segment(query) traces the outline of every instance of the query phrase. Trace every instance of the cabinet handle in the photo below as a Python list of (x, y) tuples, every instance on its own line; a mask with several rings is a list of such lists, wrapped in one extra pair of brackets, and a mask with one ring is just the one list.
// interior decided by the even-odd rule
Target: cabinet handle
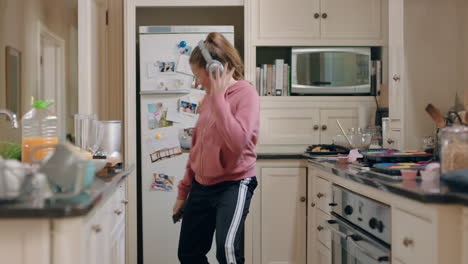
[(327, 130), (328, 126), (327, 128), (327, 125), (322, 125), (322, 130), (325, 130), (323, 131)]
[(319, 192), (319, 194), (318, 192), (316, 196), (320, 199), (320, 198), (326, 196), (324, 194)]
[(328, 17), (327, 13), (323, 13), (322, 16), (323, 19), (326, 19)]
[(123, 214), (122, 213), (123, 211), (122, 210), (118, 210), (118, 209), (113, 212), (117, 215)]
[(314, 125), (313, 129), (316, 130), (320, 129), (319, 128), (319, 125)]
[(126, 200), (122, 200), (121, 202), (126, 205), (127, 205), (129, 201), (125, 199)]
[(393, 77), (393, 80), (396, 82), (400, 81), (400, 76), (397, 74), (396, 73)]
[(320, 14), (319, 13), (315, 13), (314, 16), (315, 20), (316, 19), (320, 18)]
[(100, 226), (101, 225), (94, 225), (91, 227), (94, 232), (96, 233), (100, 233), (102, 230)]
[(320, 225), (318, 225), (317, 228), (318, 232), (322, 231), (324, 228)]
[(403, 243), (404, 246), (407, 247), (414, 245), (414, 241), (413, 240), (408, 238), (404, 238)]
[(387, 143), (390, 144), (396, 143), (395, 142), (393, 139), (389, 138), (388, 140), (387, 138)]
[(311, 203), (311, 207), (315, 207), (316, 204), (313, 202)]
[(305, 202), (306, 200), (306, 196), (305, 198), (304, 196), (300, 198), (301, 203), (302, 202)]

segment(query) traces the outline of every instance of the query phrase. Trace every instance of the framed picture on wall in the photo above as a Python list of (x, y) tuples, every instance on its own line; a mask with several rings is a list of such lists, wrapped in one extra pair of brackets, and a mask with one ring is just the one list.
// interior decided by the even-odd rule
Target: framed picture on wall
[(5, 66), (6, 74), (6, 108), (15, 113), (19, 118), (21, 115), (21, 66), (21, 52), (15, 48), (7, 46), (6, 49), (6, 68)]

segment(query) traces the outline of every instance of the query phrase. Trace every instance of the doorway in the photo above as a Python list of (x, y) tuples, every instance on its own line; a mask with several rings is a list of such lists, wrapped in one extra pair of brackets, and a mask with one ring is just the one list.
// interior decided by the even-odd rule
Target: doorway
[(36, 100), (54, 100), (55, 103), (51, 106), (50, 110), (56, 114), (58, 119), (57, 130), (58, 136), (60, 140), (65, 140), (66, 134), (66, 111), (65, 107), (66, 99), (65, 72), (65, 41), (50, 30), (46, 26), (39, 22), (38, 53), (38, 86), (36, 94)]

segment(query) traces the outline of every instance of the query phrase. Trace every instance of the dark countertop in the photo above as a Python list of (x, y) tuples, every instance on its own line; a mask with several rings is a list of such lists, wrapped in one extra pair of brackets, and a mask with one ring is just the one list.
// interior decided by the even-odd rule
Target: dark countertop
[(304, 157), (304, 153), (257, 153), (257, 159), (303, 159)]
[(74, 217), (86, 215), (102, 201), (104, 201), (115, 192), (118, 187), (127, 176), (134, 170), (134, 166), (131, 167), (115, 170), (115, 172), (103, 177), (96, 177), (90, 187), (88, 188), (78, 196), (68, 200), (56, 200), (53, 202), (49, 200), (45, 201), (42, 205), (38, 205), (38, 203), (26, 198), (20, 200), (15, 202), (0, 203), (0, 218), (45, 218)]
[[(423, 182), (419, 180), (406, 181), (398, 180), (399, 181), (385, 179), (383, 174), (371, 171), (362, 171), (360, 166), (355, 165), (341, 165), (331, 161), (321, 161), (309, 159), (309, 164), (315, 167), (337, 176), (345, 178), (383, 191), (388, 192), (425, 203), (456, 204), (460, 204), (468, 206), (468, 193), (455, 190), (441, 180), (440, 183), (428, 182)], [(310, 158), (305, 156), (304, 156), (304, 158)]]

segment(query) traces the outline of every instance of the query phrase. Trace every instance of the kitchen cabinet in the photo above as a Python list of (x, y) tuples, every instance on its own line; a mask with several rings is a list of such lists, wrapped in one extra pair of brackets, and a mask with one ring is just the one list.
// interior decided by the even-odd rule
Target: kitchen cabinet
[(332, 263), (332, 259), (331, 250), (325, 247), (323, 244), (319, 243), (318, 243), (316, 247), (316, 250), (314, 255), (312, 255), (313, 262), (308, 262), (308, 263), (319, 264), (330, 264)]
[[(463, 219), (462, 221), (463, 223), (463, 239), (462, 248), (464, 249), (468, 248), (468, 207), (465, 207), (463, 211), (464, 211), (463, 216), (462, 215)], [(467, 250), (463, 250), (462, 263), (468, 263), (468, 252)]]
[(404, 53), (404, 0), (393, 0), (389, 2), (389, 16), (391, 20), (389, 24), (389, 107), (389, 114), (391, 131), (388, 138), (384, 139), (384, 147), (399, 149), (402, 138), (402, 133), (400, 132), (402, 128), (403, 118), (402, 114), (405, 107), (403, 98), (405, 94), (406, 82), (405, 76)]
[(392, 224), (393, 232), (392, 241), (393, 257), (404, 263), (425, 263), (429, 264), (433, 263), (437, 263), (435, 252), (436, 247), (435, 242), (436, 239), (433, 225), (428, 219), (424, 219), (406, 212), (395, 208), (392, 212)]
[(332, 41), (349, 41), (341, 44), (349, 45), (353, 42), (357, 45), (365, 45), (370, 46), (383, 44), (382, 15), (385, 6), (382, 0), (312, 0), (308, 1), (302, 0), (285, 1), (277, 0), (254, 0), (251, 4), (252, 12), (253, 44), (257, 46), (289, 46), (312, 45), (332, 45), (339, 42)]
[(321, 36), (325, 39), (357, 39), (372, 40), (381, 38), (381, 11), (382, 1), (378, 0), (321, 0)]
[(332, 200), (332, 196), (331, 183), (322, 177), (322, 172), (309, 166), (308, 169), (308, 195), (309, 201), (307, 223), (308, 228), (307, 231), (307, 242), (308, 240), (307, 249), (308, 254), (307, 264), (314, 264), (318, 263), (322, 264), (331, 264), (331, 232), (325, 228), (324, 223), (332, 217), (330, 215), (331, 209), (329, 205)]
[(315, 109), (266, 109), (261, 111), (260, 131), (259, 144), (272, 145), (279, 144), (294, 145), (301, 144), (305, 142), (317, 143), (320, 142), (320, 111)]
[(289, 263), (306, 263), (306, 226), (307, 182), (306, 168), (302, 167), (300, 161), (296, 160), (289, 160), (263, 161), (259, 160), (257, 163), (257, 177), (259, 184), (251, 203), (250, 214), (247, 218), (246, 222), (245, 249), (246, 263), (258, 264)]
[(334, 136), (342, 133), (336, 121), (339, 120), (343, 128), (353, 128), (358, 127), (358, 117), (357, 108), (341, 110), (330, 110), (324, 109), (320, 110), (320, 143), (324, 144), (328, 143), (328, 144), (332, 143)]
[(261, 168), (261, 215), (262, 219), (261, 234), (261, 244), (262, 264), (277, 263), (304, 263), (306, 255), (305, 245), (306, 241), (306, 175), (305, 168)]
[(126, 201), (124, 191), (125, 187), (123, 183), (114, 193), (105, 198), (90, 212), (86, 215), (78, 217), (15, 219), (0, 219), (0, 253), (3, 257), (2, 263), (17, 264), (45, 264), (56, 263), (79, 264), (125, 264), (125, 219), (124, 215)]
[(49, 221), (45, 220), (34, 220), (12, 219), (10, 220), (4, 220), (0, 221), (0, 254), (2, 257), (2, 263), (15, 264), (51, 264), (51, 256), (50, 252), (51, 246), (50, 231), (51, 233)]
[(261, 97), (260, 126), (260, 133), (257, 148), (258, 153), (268, 152), (272, 153), (303, 152), (310, 144), (331, 144), (334, 136), (342, 133), (341, 132), (336, 122), (337, 118), (346, 130), (350, 128), (358, 126), (358, 109), (360, 105), (364, 105), (369, 108), (371, 113), (375, 112), (375, 104), (372, 97), (363, 97), (355, 98), (337, 97), (333, 98), (321, 97)]

